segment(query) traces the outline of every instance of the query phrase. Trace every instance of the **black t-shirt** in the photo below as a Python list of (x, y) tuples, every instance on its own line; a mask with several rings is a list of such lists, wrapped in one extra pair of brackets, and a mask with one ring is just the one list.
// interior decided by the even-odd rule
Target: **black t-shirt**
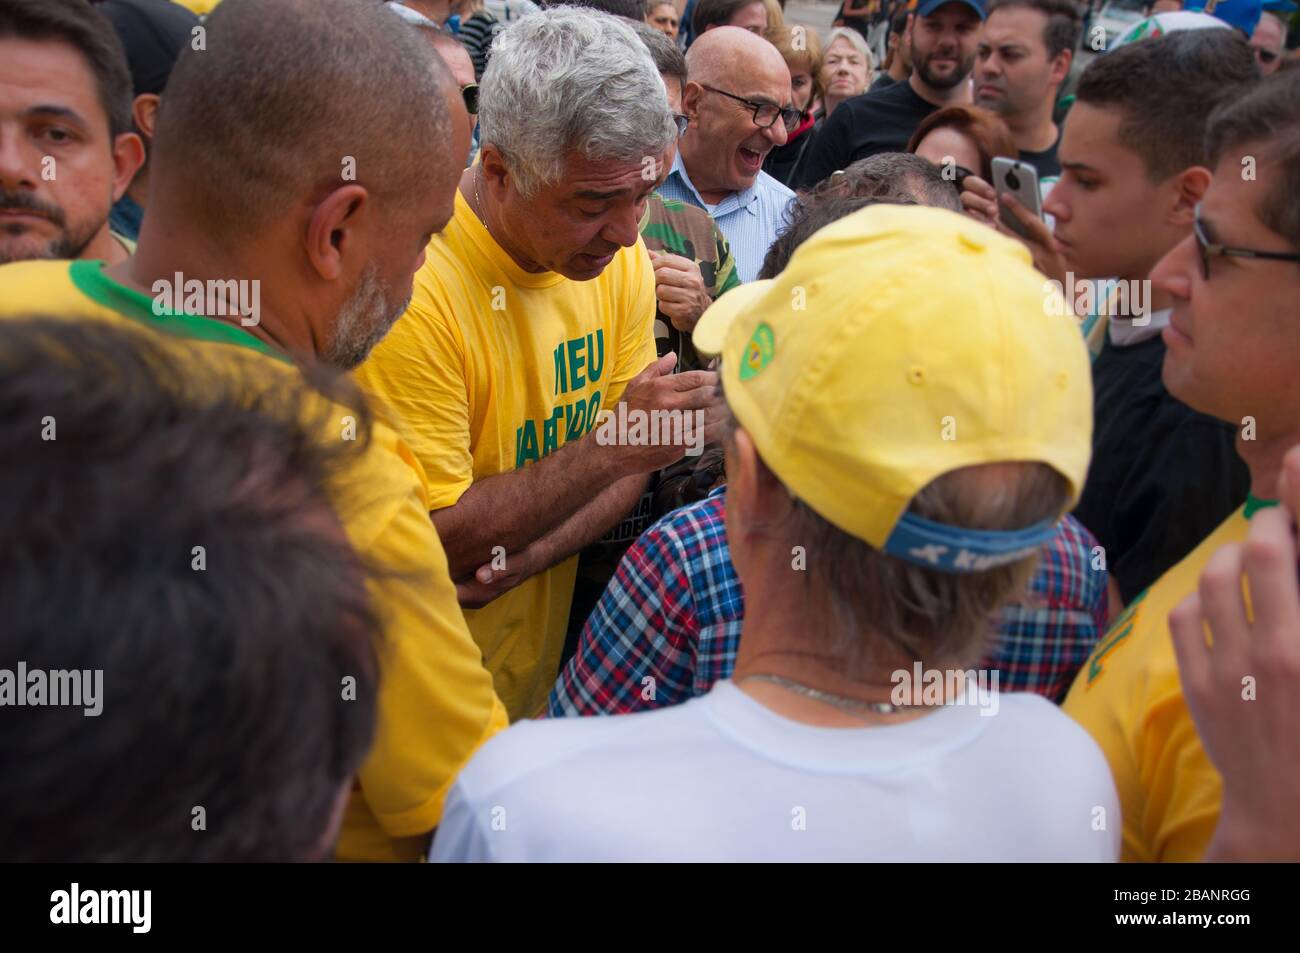
[(1168, 394), (1160, 375), (1166, 348), (1159, 336), (1127, 347), (1115, 347), (1108, 338), (1093, 367), (1094, 401), (1093, 455), (1082, 499), (1073, 513), (1104, 547), (1106, 562), (1126, 605), (1181, 559), (1244, 502), (1249, 488), (1249, 472), (1235, 451), (1235, 427), (1197, 412)]
[(767, 155), (762, 167), (765, 172), (783, 184), (793, 188), (793, 183), (810, 151), (817, 132), (823, 121), (819, 120), (794, 139), (788, 140), (786, 144), (772, 148)]
[(879, 90), (893, 85), (897, 83), (896, 79), (886, 72), (881, 72), (872, 82), (867, 92), (875, 92)]
[(1059, 178), (1062, 170), (1057, 156), (1060, 139), (1060, 134), (1059, 129), (1057, 137), (1049, 149), (1036, 152), (1021, 150), (1019, 154), (1019, 160), (1035, 167), (1040, 181), (1045, 178)]
[(827, 118), (804, 158), (796, 180), (800, 187), (809, 187), (858, 160), (878, 153), (904, 151), (912, 134), (923, 119), (938, 108), (918, 95), (909, 82), (899, 82), (878, 91), (871, 91), (844, 102)]

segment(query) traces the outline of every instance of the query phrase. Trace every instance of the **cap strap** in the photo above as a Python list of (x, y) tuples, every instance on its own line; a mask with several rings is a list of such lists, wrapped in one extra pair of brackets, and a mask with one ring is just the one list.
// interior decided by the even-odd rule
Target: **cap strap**
[(890, 555), (924, 567), (944, 572), (959, 573), (984, 571), (1029, 557), (1055, 535), (1059, 519), (1049, 519), (1020, 530), (1008, 531), (970, 530), (934, 522), (905, 512), (886, 541), (884, 551)]

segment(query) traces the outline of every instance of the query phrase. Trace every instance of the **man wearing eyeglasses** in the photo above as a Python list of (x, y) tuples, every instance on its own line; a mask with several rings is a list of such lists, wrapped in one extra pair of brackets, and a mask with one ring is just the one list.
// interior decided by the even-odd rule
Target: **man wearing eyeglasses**
[[(1126, 860), (1201, 860), (1223, 807), (1227, 816), (1277, 803), (1276, 793), (1265, 785), (1241, 791), (1238, 771), (1226, 770), (1222, 781), (1196, 732), (1185, 701), (1170, 635), (1169, 612), (1198, 590), (1204, 602), (1180, 609), (1181, 649), (1190, 658), (1194, 640), (1205, 644), (1199, 609), (1214, 632), (1213, 647), (1200, 653), (1222, 687), (1214, 698), (1198, 697), (1251, 732), (1251, 738), (1211, 737), (1220, 760), (1235, 746), (1249, 754), (1269, 732), (1255, 703), (1287, 689), (1232, 649), (1237, 636), (1224, 630), (1253, 606), (1255, 623), (1267, 627), (1275, 618), (1272, 606), (1280, 589), (1243, 593), (1242, 565), (1254, 583), (1274, 568), (1295, 578), (1294, 556), (1259, 539), (1246, 543), (1254, 513), (1276, 503), (1285, 453), (1300, 440), (1300, 336), (1296, 332), (1296, 301), (1300, 299), (1300, 139), (1300, 75), (1287, 71), (1228, 98), (1210, 117), (1204, 147), (1214, 176), (1195, 211), (1194, 228), (1153, 268), (1151, 280), (1173, 307), (1163, 337), (1162, 379), (1172, 394), (1194, 409), (1224, 421), (1236, 431), (1236, 450), (1249, 469), (1250, 495), (1184, 559), (1137, 599), (1094, 653), (1069, 695), (1064, 708), (1090, 732), (1108, 757), (1121, 799)], [(1222, 830), (1218, 847), (1230, 847), (1234, 830)], [(1190, 639), (1185, 613), (1193, 617)]]
[(670, 173), (658, 192), (666, 199), (682, 201), (705, 209), (714, 219), (730, 245), (741, 282), (755, 279), (767, 250), (785, 221), (784, 213), (794, 193), (762, 170), (763, 161), (773, 147), (786, 144), (788, 131), (798, 126), (801, 113), (791, 105), (790, 73), (780, 53), (767, 40), (737, 27), (726, 26), (707, 31), (692, 45), (687, 55), (689, 78), (682, 93), (682, 111), (688, 122)]

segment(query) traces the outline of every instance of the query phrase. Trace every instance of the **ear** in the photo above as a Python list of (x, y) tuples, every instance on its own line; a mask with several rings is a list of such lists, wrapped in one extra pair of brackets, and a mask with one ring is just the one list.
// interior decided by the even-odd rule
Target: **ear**
[(724, 441), (727, 479), (727, 508), (729, 521), (743, 537), (745, 528), (753, 524), (758, 505), (759, 496), (758, 457), (752, 440), (744, 429), (738, 427), (729, 440)]
[(1195, 206), (1201, 202), (1208, 189), (1213, 177), (1212, 173), (1209, 169), (1199, 166), (1194, 166), (1184, 170), (1174, 178), (1174, 200), (1168, 219), (1170, 224), (1183, 228), (1189, 228), (1193, 226)]
[(144, 161), (145, 154), (143, 142), (137, 134), (131, 132), (118, 135), (113, 142), (113, 150), (114, 172), (112, 193), (114, 202), (121, 200)]
[(347, 269), (344, 261), (365, 256), (361, 246), (365, 243), (362, 230), (372, 205), (367, 189), (360, 184), (350, 183), (334, 190), (315, 206), (308, 221), (305, 238), (305, 249), (313, 268), (326, 280), (337, 280)]
[(493, 144), (483, 144), (480, 153), (480, 171), (472, 173), (472, 177), (481, 176), (484, 191), (489, 192), (499, 201), (504, 199), (512, 178), (512, 174), (501, 151)]
[(694, 81), (688, 80), (682, 92), (682, 102), (683, 114), (689, 117), (694, 125), (698, 117), (701, 98), (704, 91), (702, 86)]
[(132, 113), (135, 126), (147, 141), (151, 141), (155, 133), (157, 112), (160, 100), (159, 96), (155, 94), (141, 94), (135, 98), (132, 107)]
[(1073, 62), (1073, 50), (1064, 50), (1053, 59), (1049, 69), (1049, 85), (1055, 85), (1058, 89), (1068, 76)]

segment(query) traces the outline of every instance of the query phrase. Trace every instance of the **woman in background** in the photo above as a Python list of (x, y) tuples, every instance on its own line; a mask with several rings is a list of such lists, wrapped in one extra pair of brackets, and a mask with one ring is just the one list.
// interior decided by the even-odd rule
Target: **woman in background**
[(839, 104), (867, 91), (872, 73), (872, 57), (866, 44), (859, 33), (847, 27), (837, 27), (828, 34), (824, 59), (819, 71), (819, 83), (823, 98), (823, 114), (819, 118), (830, 115)]
[(908, 150), (940, 167), (945, 177), (953, 181), (959, 191), (966, 176), (974, 173), (986, 182), (992, 182), (991, 161), (994, 157), (1017, 158), (1019, 154), (1007, 125), (999, 116), (987, 110), (969, 105), (954, 105), (939, 110), (929, 115), (919, 124), (908, 145)]
[[(782, 26), (768, 29), (764, 35), (781, 53), (790, 71), (793, 106), (802, 112), (801, 124), (794, 130), (789, 131), (786, 144), (771, 149), (764, 161), (763, 170), (787, 186), (795, 179), (795, 174), (815, 134), (816, 118), (813, 113), (815, 102), (821, 94), (819, 78), (822, 67), (822, 47), (816, 30), (801, 26)], [(769, 0), (773, 5), (777, 0)]]

